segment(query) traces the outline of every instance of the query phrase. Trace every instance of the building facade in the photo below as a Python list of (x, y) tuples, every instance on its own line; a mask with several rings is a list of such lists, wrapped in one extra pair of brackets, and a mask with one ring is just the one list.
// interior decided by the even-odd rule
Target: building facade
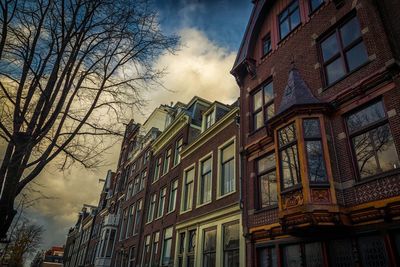
[(399, 266), (400, 245), (399, 210), (400, 204), (399, 154), (400, 150), (399, 31), (398, 13), (400, 9), (400, 1), (348, 0), (285, 0), (271, 1), (254, 1), (254, 8), (232, 71), (240, 88), (240, 135), (243, 177), (241, 186), (244, 201), (243, 220), (246, 243), (246, 266)]

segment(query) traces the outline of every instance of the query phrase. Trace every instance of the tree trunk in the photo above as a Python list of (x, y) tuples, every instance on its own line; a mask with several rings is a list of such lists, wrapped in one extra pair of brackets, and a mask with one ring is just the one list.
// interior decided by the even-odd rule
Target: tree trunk
[(17, 140), (15, 148), (10, 160), (2, 190), (0, 200), (0, 239), (7, 238), (7, 232), (17, 212), (14, 208), (14, 203), (18, 186), (18, 184), (23, 172), (21, 166), (28, 143), (24, 135), (20, 135), (15, 139)]

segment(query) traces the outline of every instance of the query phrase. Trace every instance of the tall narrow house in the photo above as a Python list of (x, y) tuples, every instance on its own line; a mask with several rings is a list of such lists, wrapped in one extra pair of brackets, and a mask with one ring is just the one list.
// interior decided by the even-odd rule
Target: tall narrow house
[(400, 236), (400, 137), (399, 18), (400, 1), (390, 0), (255, 0), (252, 14), (232, 71), (240, 87), (240, 151), (242, 159), (242, 191), (244, 203), (244, 232), (246, 239), (246, 266), (399, 266)]

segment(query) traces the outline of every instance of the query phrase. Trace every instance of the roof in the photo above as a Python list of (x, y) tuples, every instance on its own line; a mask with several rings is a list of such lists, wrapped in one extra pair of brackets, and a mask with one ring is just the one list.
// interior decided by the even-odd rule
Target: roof
[(298, 70), (293, 66), (289, 73), (288, 81), (283, 94), (277, 113), (277, 115), (281, 114), (288, 109), (294, 106), (312, 104), (319, 104), (323, 103), (312, 94), (310, 89), (301, 76)]

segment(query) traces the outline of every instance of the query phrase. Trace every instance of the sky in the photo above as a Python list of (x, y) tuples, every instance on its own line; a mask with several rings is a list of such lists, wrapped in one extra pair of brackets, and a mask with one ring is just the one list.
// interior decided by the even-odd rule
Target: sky
[[(154, 62), (156, 68), (166, 68), (167, 73), (162, 79), (164, 87), (168, 88), (149, 91), (145, 97), (149, 100), (148, 105), (142, 108), (149, 115), (154, 107), (176, 101), (187, 102), (195, 95), (211, 100), (217, 100), (229, 104), (235, 102), (240, 92), (233, 77), (229, 73), (232, 67), (251, 12), (252, 6), (251, 0), (157, 0), (154, 5), (159, 12), (161, 28), (168, 34), (177, 34), (181, 39), (181, 47), (175, 55), (168, 54), (162, 55)], [(41, 173), (36, 182), (42, 193), (50, 199), (41, 199), (26, 211), (26, 215), (31, 221), (44, 226), (45, 230), (42, 249), (46, 249), (54, 245), (64, 245), (68, 229), (74, 225), (83, 204), (97, 205), (100, 191), (103, 185), (98, 180), (105, 178), (108, 169), (115, 170), (117, 164), (120, 144), (111, 149), (105, 156), (107, 164), (95, 170), (87, 170), (77, 165), (72, 167), (65, 172), (61, 172), (50, 165)]]

